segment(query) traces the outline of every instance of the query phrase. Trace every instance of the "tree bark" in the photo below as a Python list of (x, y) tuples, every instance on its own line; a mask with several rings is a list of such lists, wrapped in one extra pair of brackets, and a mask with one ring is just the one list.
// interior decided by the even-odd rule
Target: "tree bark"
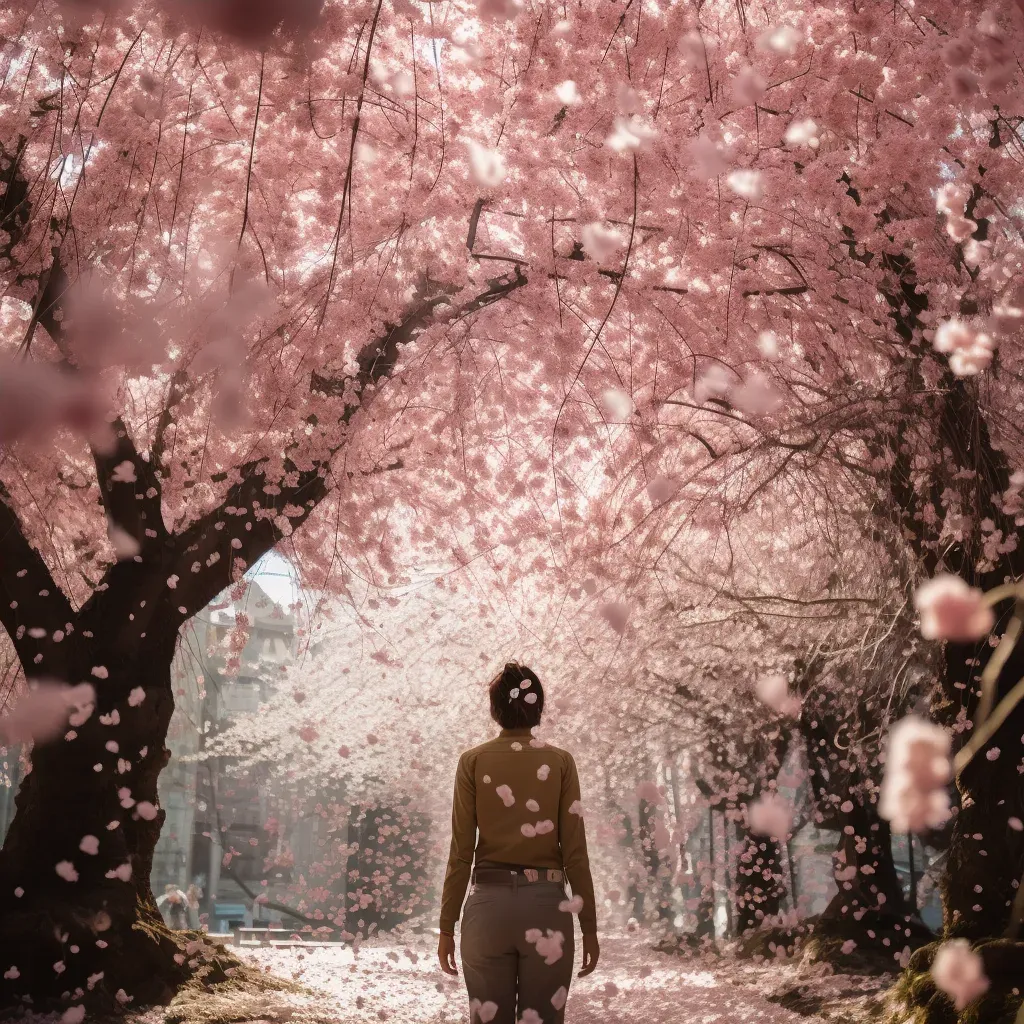
[(738, 825), (742, 847), (736, 859), (735, 876), (735, 901), (734, 916), (737, 934), (741, 935), (760, 926), (765, 919), (777, 916), (780, 912), (785, 890), (782, 880), (783, 875), (781, 846), (777, 840), (755, 835)]
[[(905, 255), (885, 254), (881, 258), (892, 279), (883, 291), (899, 341), (906, 391), (922, 396), (892, 425), (882, 428), (868, 444), (873, 453), (893, 456), (887, 481), (888, 499), (877, 511), (882, 522), (896, 514), (900, 540), (911, 549), (925, 577), (947, 571), (986, 591), (1024, 575), (1023, 533), (1012, 510), (1002, 507), (1010, 476), (1007, 460), (991, 436), (977, 383), (955, 377), (946, 360), (926, 342), (921, 314), (928, 308), (928, 296), (917, 290), (913, 261)], [(1008, 824), (1024, 812), (1024, 777), (1019, 770), (1020, 737), (1024, 734), (1024, 707), (1018, 705), (982, 750), (955, 780), (961, 803), (952, 823), (947, 862), (940, 888), (943, 904), (943, 939), (966, 938), (981, 956), (991, 988), (978, 1005), (958, 1014), (946, 994), (937, 991), (930, 970), (939, 943), (925, 945), (913, 954), (892, 998), (893, 1018), (944, 1024), (960, 1020), (1013, 1021), (1020, 1003), (1019, 979), (1024, 975), (1024, 944), (1016, 940), (1012, 906), (1024, 868), (1024, 835)], [(932, 712), (945, 725), (974, 720), (979, 702), (978, 681), (994, 650), (986, 640), (976, 645), (945, 644), (940, 682), (942, 697)], [(942, 518), (948, 494), (958, 501), (969, 527), (954, 541), (930, 535), (925, 524)], [(913, 472), (914, 434), (941, 453), (941, 466), (923, 486)], [(1024, 654), (1017, 646), (996, 682), (996, 705), (1024, 675)], [(987, 520), (1003, 537), (1002, 550), (990, 558), (979, 525)], [(924, 386), (923, 365), (938, 369), (939, 385)], [(995, 634), (1004, 633), (1010, 612), (1003, 607)], [(984, 240), (989, 225), (980, 217), (974, 238)], [(970, 732), (956, 731), (960, 742), (969, 741)], [(859, 203), (855, 188), (849, 194)]]
[[(1005, 935), (1011, 924), (1011, 910), (1017, 884), (1024, 873), (1024, 833), (1009, 826), (1009, 819), (1024, 817), (1024, 775), (1019, 770), (1020, 737), (1024, 734), (1024, 704), (1017, 704), (999, 729), (956, 780), (961, 805), (953, 823), (946, 873), (942, 885), (945, 936), (977, 940)], [(952, 464), (977, 477), (977, 519), (990, 518), (1006, 537), (1024, 540), (1024, 533), (997, 503), (1009, 485), (1009, 472), (1004, 455), (993, 444), (973, 385), (948, 377), (939, 414), (939, 435), (951, 454)], [(937, 717), (951, 727), (960, 714), (974, 722), (980, 699), (979, 680), (995, 649), (986, 641), (976, 644), (945, 644), (941, 702), (936, 708)], [(920, 552), (928, 572), (950, 571), (986, 591), (1024, 576), (1024, 553), (1019, 548), (1004, 552), (982, 569), (977, 564), (983, 561), (977, 538), (969, 538), (945, 550), (941, 561), (931, 549)], [(1024, 675), (1024, 649), (1018, 644), (1001, 670), (996, 685), (995, 706)], [(918, 509), (906, 483), (900, 492), (910, 515)], [(1004, 633), (1012, 610), (1004, 605), (994, 633)], [(971, 738), (969, 732), (961, 734), (962, 743)]]
[(99, 642), (80, 644), (71, 660), (72, 681), (88, 677), (93, 665), (104, 665), (110, 674), (97, 689), (97, 705), (87, 721), (52, 742), (35, 747), (31, 766), (16, 797), (16, 813), (0, 854), (0, 960), (7, 971), (0, 983), (0, 1005), (10, 1006), (29, 997), (36, 1006), (63, 992), (86, 991), (93, 1006), (116, 1007), (119, 988), (137, 1003), (165, 1001), (189, 973), (178, 941), (164, 925), (149, 885), (153, 853), (165, 813), (158, 809), (157, 780), (169, 754), (163, 743), (173, 708), (169, 678), (175, 636), (163, 636), (142, 651), (143, 658), (122, 658)]
[(695, 934), (698, 939), (709, 938), (713, 940), (716, 936), (715, 921), (715, 878), (716, 866), (714, 840), (714, 808), (709, 805), (707, 817), (708, 857), (706, 866), (698, 861), (699, 881), (700, 889), (697, 910), (697, 917)]
[[(1024, 873), (1024, 833), (1010, 825), (1010, 819), (1024, 820), (1024, 775), (1020, 771), (1020, 739), (1024, 732), (1024, 704), (1018, 704), (1007, 720), (956, 780), (961, 805), (952, 829), (947, 866), (941, 885), (944, 937), (977, 940), (997, 937), (1020, 938), (1020, 922), (1011, 921), (1014, 900)], [(948, 680), (947, 691), (957, 692), (956, 681), (974, 680), (988, 658), (982, 653), (956, 645), (949, 645), (946, 656)], [(1024, 653), (1019, 644), (1001, 673), (1000, 695), (1024, 676)], [(971, 658), (981, 654), (981, 666)]]
[[(921, 395), (893, 424), (883, 427), (868, 443), (873, 452), (893, 455), (887, 483), (889, 501), (877, 511), (883, 520), (896, 513), (901, 540), (909, 546), (926, 576), (947, 571), (986, 591), (1024, 576), (1024, 533), (1013, 510), (1004, 508), (1002, 497), (1009, 489), (1010, 469), (1003, 451), (993, 439), (977, 382), (954, 376), (944, 355), (938, 354), (925, 338), (928, 294), (918, 290), (916, 270), (911, 256), (895, 251), (879, 255), (889, 279), (881, 291), (896, 335), (896, 358), (908, 392)], [(1024, 812), (1024, 778), (1011, 751), (1018, 751), (1024, 730), (1024, 707), (1019, 705), (956, 781), (961, 805), (954, 821), (942, 890), (945, 938), (962, 937), (975, 941), (1002, 936), (1011, 928), (1012, 902), (1024, 869), (1024, 834), (1008, 826), (1008, 819)], [(985, 641), (976, 645), (946, 644), (941, 685), (944, 702), (934, 710), (938, 718), (950, 726), (962, 711), (972, 721), (978, 706), (978, 681), (994, 649)], [(942, 517), (947, 494), (955, 496), (969, 525), (959, 539), (942, 541), (928, 534), (925, 523)], [(913, 470), (914, 436), (941, 451), (941, 467), (922, 488)], [(1017, 649), (1005, 665), (997, 683), (996, 704), (1024, 674), (1024, 652)], [(985, 167), (977, 166), (977, 181), (966, 209), (977, 224), (973, 239), (985, 241), (990, 223), (974, 211), (983, 194)], [(987, 520), (1003, 537), (1002, 549), (989, 557), (979, 525)], [(877, 255), (857, 250), (854, 233), (845, 228), (853, 258), (872, 260)], [(923, 366), (938, 372), (938, 385), (926, 386)], [(995, 633), (1003, 633), (1010, 613), (1005, 608)], [(848, 193), (859, 206), (860, 196), (847, 176)], [(999, 122), (993, 122), (991, 145), (999, 145)], [(878, 217), (883, 230), (894, 215), (887, 210)], [(965, 316), (977, 312), (969, 301)]]
[(852, 809), (840, 818), (840, 832), (834, 857), (834, 874), (838, 891), (820, 917), (830, 932), (865, 938), (869, 930), (875, 932), (877, 942), (889, 936), (882, 933), (902, 929), (911, 919), (893, 859), (889, 824), (879, 817), (875, 806), (852, 802)]

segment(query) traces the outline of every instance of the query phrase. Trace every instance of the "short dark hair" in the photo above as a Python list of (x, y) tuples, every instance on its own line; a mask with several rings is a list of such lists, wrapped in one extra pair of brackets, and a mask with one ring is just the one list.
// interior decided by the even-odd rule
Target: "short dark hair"
[(490, 708), (492, 717), (503, 729), (523, 729), (536, 727), (540, 722), (544, 706), (544, 694), (542, 685), (537, 675), (530, 668), (510, 661), (498, 672), (489, 685)]

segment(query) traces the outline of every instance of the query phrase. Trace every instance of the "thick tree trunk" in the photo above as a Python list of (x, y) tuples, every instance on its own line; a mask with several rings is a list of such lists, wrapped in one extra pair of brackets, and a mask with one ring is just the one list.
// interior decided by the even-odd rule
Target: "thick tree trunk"
[(656, 833), (656, 822), (657, 810), (655, 804), (641, 798), (639, 806), (639, 826), (638, 830), (645, 872), (643, 887), (656, 903), (656, 913), (658, 922), (671, 924), (674, 914), (671, 904), (670, 871), (658, 848)]
[[(977, 940), (1000, 937), (1020, 938), (1020, 922), (1012, 922), (1013, 905), (1024, 871), (1024, 834), (1018, 823), (1024, 820), (1024, 775), (1021, 771), (1021, 738), (1024, 733), (1024, 701), (1013, 710), (1007, 720), (956, 780), (961, 804), (953, 826), (948, 855), (948, 865), (941, 886), (944, 915), (944, 937)], [(973, 687), (981, 667), (977, 662), (979, 652), (961, 645), (949, 645), (946, 654), (946, 693), (962, 694), (964, 682)], [(1019, 643), (1003, 670), (999, 688), (1001, 696), (1024, 676), (1024, 651)]]
[(708, 858), (706, 863), (698, 863), (700, 891), (696, 915), (697, 919), (695, 934), (698, 939), (715, 939), (715, 889), (714, 809), (709, 805), (707, 814)]
[[(937, 353), (927, 340), (929, 295), (920, 290), (912, 252), (898, 245), (881, 255), (857, 248), (855, 231), (845, 228), (852, 257), (868, 262), (878, 257), (889, 278), (881, 288), (896, 335), (893, 366), (904, 378), (904, 393), (919, 396), (904, 406), (902, 415), (866, 438), (871, 454), (891, 456), (886, 499), (878, 507), (879, 521), (888, 522), (898, 513), (898, 542), (908, 544), (926, 577), (947, 571), (984, 590), (1024, 576), (1024, 552), (1019, 517), (1002, 503), (1010, 481), (1010, 467), (1000, 444), (993, 440), (977, 383), (954, 375), (945, 356)], [(943, 885), (944, 934), (997, 945), (986, 972), (1007, 978), (1024, 976), (1024, 944), (994, 937), (1007, 933), (1017, 881), (1024, 866), (1024, 836), (1007, 826), (1007, 818), (1020, 813), (1024, 776), (1017, 771), (1024, 710), (1017, 708), (987, 747), (1002, 753), (990, 761), (983, 751), (956, 781), (963, 804), (954, 822)], [(942, 684), (946, 707), (934, 709), (948, 725), (963, 711), (971, 721), (977, 706), (977, 680), (993, 650), (984, 643), (972, 652), (947, 644)], [(915, 954), (901, 984), (908, 998), (895, 1012), (904, 1021), (909, 1008), (917, 1020), (952, 1021), (958, 1016), (946, 996), (936, 995), (929, 971), (936, 946), (925, 946)], [(973, 238), (982, 243), (988, 238), (989, 221), (975, 209), (983, 198), (985, 167), (980, 165), (966, 212), (977, 223)], [(933, 528), (943, 522), (948, 511), (962, 511), (966, 531), (954, 541)], [(941, 456), (927, 479), (915, 471), (914, 455), (931, 448)], [(966, 1011), (971, 1020), (1013, 1019), (1015, 1011), (1005, 1004), (993, 1012), (987, 1004), (981, 1016), (973, 1006)], [(992, 525), (984, 532), (1011, 542), (992, 558), (980, 526), (987, 521)], [(1002, 673), (999, 688), (1001, 695), (1024, 675), (1020, 663)], [(886, 231), (900, 216), (888, 208), (879, 213), (877, 226)], [(849, 175), (841, 176), (850, 197), (860, 206), (861, 195)], [(1000, 999), (1011, 981), (993, 984), (986, 1002)], [(966, 296), (960, 301), (963, 316), (978, 314), (977, 304)], [(990, 146), (1000, 145), (999, 122), (993, 122)]]
[(735, 878), (735, 901), (734, 916), (737, 934), (741, 935), (760, 926), (768, 918), (776, 917), (780, 912), (785, 890), (783, 883), (782, 852), (778, 841), (765, 837), (756, 836), (740, 826), (742, 847), (736, 859)]
[[(877, 728), (877, 713), (864, 701), (840, 719), (828, 704), (820, 700), (813, 705), (805, 700), (800, 719), (800, 730), (806, 746), (810, 789), (818, 826), (839, 831), (832, 863), (837, 892), (821, 915), (812, 921), (813, 933), (807, 945), (813, 956), (839, 960), (855, 952), (856, 956), (877, 955), (894, 962), (908, 946), (911, 951), (931, 939), (931, 933), (907, 905), (893, 859), (889, 824), (880, 818), (874, 796), (875, 785), (866, 768), (839, 743), (838, 738), (845, 729), (853, 737), (865, 737)], [(810, 680), (817, 666), (804, 666)]]
[[(946, 867), (941, 884), (943, 904), (943, 939), (966, 938), (981, 957), (990, 988), (981, 999), (958, 1014), (945, 994), (937, 991), (930, 970), (940, 943), (929, 944), (915, 953), (893, 996), (894, 1017), (924, 1024), (954, 1024), (959, 1021), (1007, 1024), (1016, 1020), (1021, 1003), (1021, 980), (1024, 976), (1024, 933), (1016, 913), (1024, 909), (1018, 899), (1024, 867), (1024, 834), (1009, 822), (1024, 820), (1024, 776), (1021, 772), (1020, 736), (1024, 735), (1024, 706), (1018, 705), (990, 741), (956, 779), (961, 805), (953, 824)], [(945, 689), (947, 704), (939, 713), (951, 720), (962, 705), (977, 707), (972, 691), (992, 649), (947, 645)], [(1024, 651), (1017, 646), (1004, 668), (998, 686), (1000, 697), (1024, 675)]]
[[(943, 939), (966, 938), (982, 958), (990, 986), (982, 1000), (958, 1015), (945, 995), (937, 991), (929, 971), (939, 944), (928, 945), (914, 953), (892, 1003), (902, 1018), (937, 1024), (961, 1020), (1013, 1021), (1021, 1002), (1020, 978), (1024, 977), (1024, 943), (1015, 905), (1024, 871), (1024, 834), (1010, 822), (1024, 820), (1024, 775), (1021, 771), (1021, 737), (1024, 733), (1024, 706), (1018, 704), (993, 736), (955, 780), (961, 803), (952, 824), (946, 867), (940, 887), (943, 904)], [(951, 464), (971, 472), (976, 521), (989, 517), (1007, 538), (1021, 539), (1021, 529), (997, 501), (1010, 481), (1006, 459), (993, 443), (975, 391), (962, 381), (948, 380), (940, 412), (940, 437), (953, 456)], [(939, 720), (951, 728), (965, 719), (978, 726), (979, 680), (994, 650), (986, 641), (976, 645), (945, 644), (942, 682), (943, 702), (934, 709)], [(1024, 576), (1024, 553), (1019, 545), (986, 565), (978, 538), (972, 536), (945, 551), (941, 563), (930, 549), (920, 551), (928, 573), (951, 571), (985, 591)], [(1024, 650), (1018, 643), (1000, 673), (994, 706), (1024, 677)], [(907, 520), (916, 508), (908, 472), (898, 477), (894, 492)], [(1004, 605), (994, 634), (1004, 634), (1011, 611)], [(971, 733), (958, 729), (954, 736), (968, 743)]]
[[(0, 982), (0, 1007), (31, 1001), (34, 1006), (86, 1004), (96, 1010), (115, 1007), (127, 997), (135, 1004), (166, 1001), (194, 969), (203, 941), (184, 950), (186, 937), (166, 929), (149, 887), (152, 857), (165, 813), (158, 809), (157, 781), (168, 756), (164, 743), (173, 708), (170, 673), (175, 637), (166, 633), (145, 643), (131, 660), (119, 655), (116, 631), (89, 630), (87, 619), (75, 642), (68, 682), (91, 679), (96, 688), (97, 704), (88, 720), (32, 752), (32, 766), (16, 797), (16, 813), (0, 854), (0, 962), (5, 972)], [(94, 665), (107, 669), (106, 679), (91, 674)]]
[(893, 859), (889, 825), (878, 816), (876, 806), (850, 802), (853, 807), (840, 819), (840, 834), (834, 857), (834, 875), (838, 891), (821, 916), (822, 924), (833, 930), (851, 937), (864, 936), (870, 929), (881, 939), (881, 932), (902, 931), (910, 916)]

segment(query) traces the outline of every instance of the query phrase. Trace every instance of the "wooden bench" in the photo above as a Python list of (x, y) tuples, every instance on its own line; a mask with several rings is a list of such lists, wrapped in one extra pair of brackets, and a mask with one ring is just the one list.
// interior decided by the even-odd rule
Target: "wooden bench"
[(345, 944), (346, 940), (341, 938), (339, 930), (332, 928), (317, 929), (316, 931), (298, 931), (294, 929), (276, 928), (243, 927), (235, 929), (233, 934), (235, 946), (264, 946), (281, 947), (319, 945), (332, 945)]

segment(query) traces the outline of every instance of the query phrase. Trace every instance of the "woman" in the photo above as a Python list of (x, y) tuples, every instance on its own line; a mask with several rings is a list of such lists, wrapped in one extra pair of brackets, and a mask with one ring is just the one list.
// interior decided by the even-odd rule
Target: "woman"
[[(500, 735), (460, 755), (453, 799), (452, 840), (443, 891), (438, 956), (443, 972), (456, 976), (454, 929), (469, 881), (474, 883), (462, 915), (461, 953), (473, 1024), (561, 1024), (572, 973), (574, 950), (572, 912), (578, 912), (583, 938), (582, 977), (594, 971), (599, 958), (593, 885), (589, 864), (576, 766), (571, 754), (530, 737), (544, 710), (544, 693), (538, 677), (527, 667), (509, 662), (489, 686), (491, 715), (501, 727)], [(573, 900), (566, 899), (565, 881), (572, 887)]]

